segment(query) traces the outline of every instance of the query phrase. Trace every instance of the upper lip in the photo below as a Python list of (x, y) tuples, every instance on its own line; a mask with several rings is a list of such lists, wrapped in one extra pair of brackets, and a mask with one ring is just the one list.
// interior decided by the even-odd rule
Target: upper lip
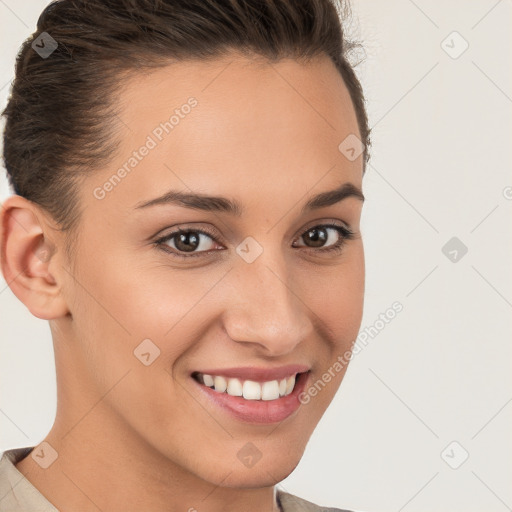
[(237, 378), (241, 380), (250, 380), (262, 382), (282, 379), (290, 376), (309, 371), (310, 367), (306, 365), (298, 364), (293, 364), (279, 367), (266, 368), (250, 366), (252, 367), (221, 368), (213, 369), (206, 369), (194, 372), (193, 374), (198, 373), (231, 378)]

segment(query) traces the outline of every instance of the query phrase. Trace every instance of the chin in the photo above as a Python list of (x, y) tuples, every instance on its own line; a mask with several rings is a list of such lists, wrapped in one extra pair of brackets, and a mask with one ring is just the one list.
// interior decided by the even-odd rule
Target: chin
[(233, 471), (220, 485), (224, 487), (244, 489), (271, 487), (279, 483), (292, 473), (296, 466), (283, 468), (282, 465), (279, 467), (266, 468), (262, 466), (258, 472), (254, 467), (253, 469)]
[(223, 487), (244, 489), (268, 487), (274, 486), (289, 476), (295, 469), (300, 461), (302, 454), (298, 454), (293, 458), (289, 457), (272, 460), (263, 458), (251, 467), (246, 467), (237, 461), (235, 465), (223, 464), (219, 473), (219, 469), (211, 474), (205, 475), (202, 477), (213, 484)]

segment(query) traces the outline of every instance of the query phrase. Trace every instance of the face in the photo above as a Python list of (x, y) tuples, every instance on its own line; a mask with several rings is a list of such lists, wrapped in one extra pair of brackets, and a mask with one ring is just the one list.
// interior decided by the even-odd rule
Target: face
[[(363, 246), (360, 234), (362, 159), (348, 160), (337, 147), (349, 134), (359, 135), (354, 109), (340, 75), (326, 57), (305, 64), (286, 59), (274, 65), (233, 55), (215, 61), (178, 63), (127, 81), (120, 96), (119, 150), (112, 164), (87, 177), (81, 188), (82, 215), (72, 274), (68, 274), (63, 289), (70, 315), (52, 321), (60, 379), (70, 383), (65, 391), (67, 407), (78, 410), (85, 397), (104, 397), (95, 415), (112, 442), (134, 443), (148, 452), (209, 482), (231, 487), (254, 487), (273, 484), (285, 478), (298, 464), (311, 434), (338, 389), (347, 365), (332, 367), (349, 350), (361, 324), (364, 286)], [(292, 395), (276, 398), (282, 379), (299, 373)], [(307, 206), (316, 195), (340, 189), (335, 201), (318, 200)], [(239, 378), (242, 396), (220, 395), (224, 384), (235, 395), (239, 384), (218, 377)], [(210, 381), (197, 373), (211, 375), (217, 391), (206, 386)], [(179, 198), (177, 193), (203, 196)], [(116, 424), (115, 434), (105, 426)], [(253, 399), (262, 391), (265, 399)]]

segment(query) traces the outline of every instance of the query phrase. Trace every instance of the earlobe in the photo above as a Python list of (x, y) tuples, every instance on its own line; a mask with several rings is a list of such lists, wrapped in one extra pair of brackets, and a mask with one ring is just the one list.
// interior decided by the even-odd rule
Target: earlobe
[(37, 205), (18, 195), (14, 195), (6, 199), (1, 205), (0, 218), (0, 260), (2, 272), (6, 282), (14, 294), (29, 310), (36, 317), (49, 320), (65, 316), (69, 310), (62, 294), (62, 288), (58, 278), (53, 272), (59, 269), (57, 250), (56, 246), (49, 236), (49, 226), (44, 222), (43, 215)]

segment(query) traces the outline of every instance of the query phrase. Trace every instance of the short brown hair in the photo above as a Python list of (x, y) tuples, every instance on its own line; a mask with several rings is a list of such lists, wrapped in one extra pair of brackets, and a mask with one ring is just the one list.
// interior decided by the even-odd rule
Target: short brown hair
[[(361, 85), (348, 58), (351, 51), (360, 44), (345, 39), (342, 22), (350, 12), (349, 6), (341, 0), (57, 0), (47, 6), (38, 19), (36, 31), (22, 45), (16, 59), (15, 76), (7, 106), (2, 113), (6, 118), (3, 140), (3, 156), (9, 182), (15, 193), (32, 201), (49, 213), (63, 231), (72, 231), (81, 216), (77, 193), (81, 176), (108, 164), (120, 142), (113, 137), (117, 119), (115, 93), (123, 84), (122, 77), (153, 67), (161, 67), (173, 61), (192, 59), (204, 60), (221, 56), (234, 49), (246, 55), (261, 56), (273, 61), (286, 57), (304, 60), (324, 53), (333, 61), (349, 91), (356, 113), (361, 138), (365, 147), (363, 167), (368, 159), (369, 129)], [(45, 59), (32, 46), (44, 31), (57, 42), (57, 48)]]

